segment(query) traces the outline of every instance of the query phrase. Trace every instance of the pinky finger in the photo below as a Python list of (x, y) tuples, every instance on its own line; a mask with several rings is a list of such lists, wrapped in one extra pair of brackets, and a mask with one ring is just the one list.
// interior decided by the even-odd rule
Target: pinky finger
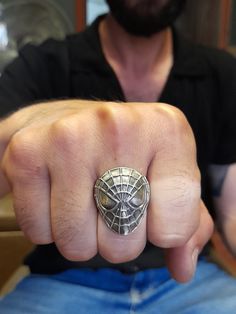
[(13, 205), (16, 217), (17, 223), (27, 238), (35, 244), (48, 244), (53, 242), (51, 231), (50, 206), (50, 183), (48, 170), (43, 161), (38, 158), (38, 160), (33, 162), (36, 166), (32, 166), (27, 160), (25, 164), (29, 164), (28, 168), (24, 165), (24, 168), (19, 160), (15, 161), (12, 156), (12, 153), (7, 150), (4, 157), (3, 163), (6, 176), (12, 189)]

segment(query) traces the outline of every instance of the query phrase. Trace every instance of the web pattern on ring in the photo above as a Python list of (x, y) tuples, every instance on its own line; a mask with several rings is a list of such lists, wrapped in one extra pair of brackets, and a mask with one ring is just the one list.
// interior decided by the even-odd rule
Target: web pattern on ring
[(109, 228), (113, 231), (119, 234), (126, 235), (134, 231), (139, 224), (147, 208), (150, 197), (150, 189), (149, 184), (145, 176), (141, 175), (140, 173), (133, 169), (125, 167), (119, 167), (107, 171), (105, 174), (96, 181), (94, 195), (97, 206), (102, 217)]

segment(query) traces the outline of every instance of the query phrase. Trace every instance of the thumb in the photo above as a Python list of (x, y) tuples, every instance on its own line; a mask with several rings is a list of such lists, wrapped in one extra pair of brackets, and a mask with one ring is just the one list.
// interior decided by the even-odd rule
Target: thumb
[(201, 202), (201, 209), (200, 223), (198, 229), (188, 242), (184, 246), (168, 249), (166, 251), (166, 260), (167, 266), (173, 278), (179, 282), (183, 282), (182, 283), (190, 281), (194, 275), (197, 264), (198, 255), (209, 240), (213, 232), (214, 225), (212, 220), (203, 202)]

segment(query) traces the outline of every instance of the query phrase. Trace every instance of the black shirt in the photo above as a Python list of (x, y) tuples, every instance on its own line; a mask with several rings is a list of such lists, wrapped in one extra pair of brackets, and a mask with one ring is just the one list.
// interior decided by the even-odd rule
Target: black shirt
[[(192, 44), (181, 37), (173, 29), (174, 49), (174, 64), (169, 75), (168, 80), (160, 98), (158, 101), (168, 103), (177, 107), (184, 112), (193, 130), (197, 144), (198, 162), (202, 177), (202, 196), (212, 215), (214, 214), (211, 197), (211, 187), (207, 172), (208, 164), (230, 164), (236, 162), (236, 60), (225, 52)], [(74, 98), (95, 100), (118, 101), (125, 101), (125, 97), (116, 75), (105, 59), (102, 50), (98, 32), (99, 17), (91, 26), (81, 33), (68, 36), (64, 41), (48, 40), (39, 47), (28, 45), (21, 50), (18, 57), (5, 71), (0, 80), (0, 115), (6, 114), (28, 104), (53, 99)], [(109, 263), (99, 256), (87, 262), (70, 262), (63, 258), (53, 244), (38, 247), (26, 260), (32, 272), (43, 273), (55, 273), (69, 268), (80, 267), (115, 267), (128, 272), (146, 268), (157, 267), (164, 265), (161, 250), (148, 243), (143, 253), (134, 261), (127, 263), (115, 265)]]

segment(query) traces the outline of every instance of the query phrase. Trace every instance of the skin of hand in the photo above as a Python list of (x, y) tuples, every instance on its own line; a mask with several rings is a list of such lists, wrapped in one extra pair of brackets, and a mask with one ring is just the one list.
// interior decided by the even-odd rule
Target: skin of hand
[[(143, 250), (148, 240), (155, 245), (164, 249), (166, 253), (166, 263), (173, 277), (180, 282), (185, 282), (191, 279), (194, 273), (198, 254), (212, 234), (213, 224), (206, 208), (200, 198), (200, 176), (196, 160), (196, 148), (192, 131), (185, 117), (181, 111), (167, 104), (147, 103), (113, 103), (70, 100), (33, 105), (22, 109), (0, 122), (0, 159), (1, 163), (0, 176), (0, 196), (12, 191), (15, 212), (18, 223), (27, 238), (36, 244), (46, 244), (54, 242), (63, 256), (72, 261), (86, 261), (99, 252), (105, 259), (113, 263), (119, 263), (129, 261), (137, 257)], [(98, 213), (93, 196), (93, 191), (95, 180), (107, 170), (119, 166), (132, 167), (148, 178), (151, 190), (151, 199), (147, 212), (138, 228), (131, 234), (124, 236), (113, 233), (105, 224)]]

